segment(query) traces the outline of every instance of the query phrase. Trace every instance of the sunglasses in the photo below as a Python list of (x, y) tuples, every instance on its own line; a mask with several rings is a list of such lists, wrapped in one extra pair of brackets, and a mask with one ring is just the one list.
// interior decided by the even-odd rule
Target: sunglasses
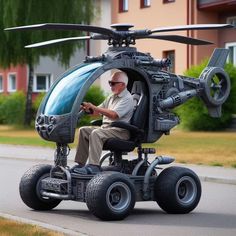
[(118, 82), (108, 81), (109, 85), (111, 86), (115, 86), (117, 84), (122, 83), (124, 82)]

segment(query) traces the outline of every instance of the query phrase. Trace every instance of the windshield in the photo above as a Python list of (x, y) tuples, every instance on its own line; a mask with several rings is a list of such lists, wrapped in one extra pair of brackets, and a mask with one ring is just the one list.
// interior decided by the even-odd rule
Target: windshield
[(68, 72), (57, 84), (52, 91), (49, 97), (45, 106), (44, 113), (46, 115), (60, 115), (68, 113), (70, 113), (74, 102), (78, 93), (83, 85), (94, 71), (101, 66), (102, 66), (102, 63), (98, 62), (100, 63), (87, 64), (83, 64), (79, 67), (73, 70)]

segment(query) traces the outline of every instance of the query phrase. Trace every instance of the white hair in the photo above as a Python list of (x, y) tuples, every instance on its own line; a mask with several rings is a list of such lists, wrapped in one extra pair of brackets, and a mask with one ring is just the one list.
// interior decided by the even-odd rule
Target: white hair
[(112, 77), (114, 77), (114, 76), (118, 78), (118, 80), (116, 81), (123, 82), (127, 87), (128, 81), (128, 77), (126, 73), (122, 71), (118, 71), (114, 73), (113, 73)]

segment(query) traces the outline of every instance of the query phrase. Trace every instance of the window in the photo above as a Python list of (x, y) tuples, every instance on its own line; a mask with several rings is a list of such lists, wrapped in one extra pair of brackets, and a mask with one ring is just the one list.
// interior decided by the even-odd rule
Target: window
[(47, 92), (49, 89), (51, 85), (51, 75), (49, 74), (36, 74), (34, 78), (33, 89), (34, 92)]
[(163, 0), (164, 5), (166, 3), (171, 3), (176, 1), (174, 0)]
[(128, 10), (128, 0), (119, 0), (119, 12), (127, 12)]
[(1, 74), (0, 77), (0, 92), (3, 92), (3, 78)]
[(16, 90), (16, 74), (9, 74), (8, 77), (8, 91), (11, 92), (15, 92)]
[(166, 68), (168, 72), (175, 73), (175, 51), (173, 50), (169, 50), (171, 51), (164, 51), (163, 53), (163, 57), (165, 58), (169, 58), (171, 62), (170, 66), (167, 68)]
[(226, 48), (229, 49), (228, 63), (229, 62), (233, 64), (236, 65), (236, 42), (232, 43), (226, 43)]
[(144, 8), (152, 6), (151, 5), (151, 0), (140, 0), (140, 8)]
[(230, 24), (236, 26), (236, 16), (232, 16), (234, 17), (228, 17), (227, 20), (227, 24)]

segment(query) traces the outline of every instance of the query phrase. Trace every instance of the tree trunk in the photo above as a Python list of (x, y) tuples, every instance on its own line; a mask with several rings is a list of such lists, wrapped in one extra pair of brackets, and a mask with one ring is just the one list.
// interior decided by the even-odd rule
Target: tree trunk
[(28, 80), (28, 85), (26, 101), (25, 114), (24, 125), (26, 126), (30, 126), (32, 118), (32, 92), (33, 82), (34, 68), (32, 63), (29, 63), (28, 65), (29, 69)]

